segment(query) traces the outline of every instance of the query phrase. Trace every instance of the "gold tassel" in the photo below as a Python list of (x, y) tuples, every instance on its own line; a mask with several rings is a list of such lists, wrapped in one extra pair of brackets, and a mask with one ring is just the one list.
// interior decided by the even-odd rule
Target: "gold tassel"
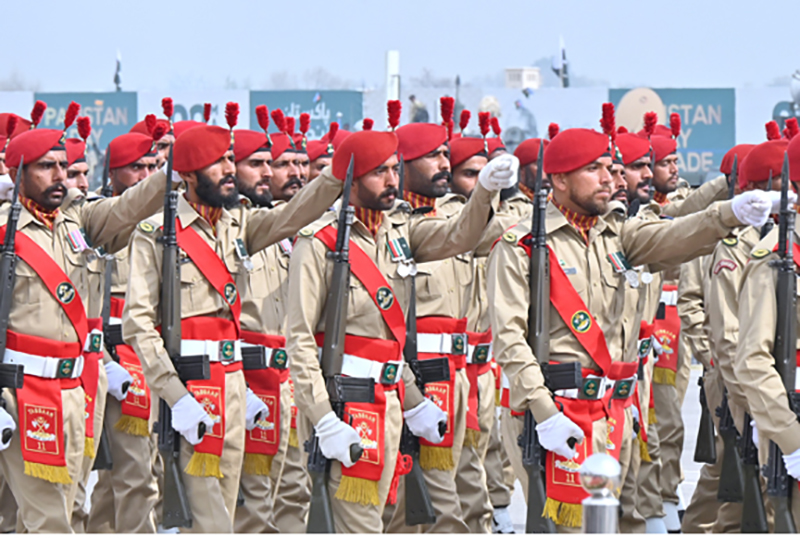
[(648, 411), (648, 425), (652, 425), (658, 423), (656, 415), (656, 411), (655, 408), (649, 408)]
[(640, 450), (640, 457), (641, 461), (646, 462), (652, 462), (652, 459), (650, 455), (648, 450), (647, 445), (641, 438), (638, 439)]
[(455, 468), (453, 460), (452, 448), (448, 447), (431, 446), (423, 445), (420, 448), (420, 465), (423, 470), (437, 469), (442, 470), (451, 470)]
[(502, 389), (496, 389), (495, 392), (495, 403), (496, 407), (498, 407), (502, 406), (501, 399), (502, 401)]
[(246, 474), (258, 476), (269, 476), (274, 455), (272, 455), (245, 453), (244, 457), (243, 470)]
[(366, 506), (370, 505), (379, 506), (378, 482), (361, 478), (343, 475), (338, 489), (334, 498), (345, 502), (356, 503)]
[(464, 446), (473, 448), (477, 449), (479, 444), (480, 431), (478, 431), (467, 428), (465, 433), (465, 437)]
[(299, 448), (299, 443), (297, 431), (295, 428), (291, 428), (289, 432), (289, 436), (288, 445), (295, 448)]
[(547, 497), (542, 516), (553, 521), (558, 525), (569, 527), (581, 528), (582, 524), (582, 505), (561, 502)]
[(70, 478), (68, 470), (66, 466), (55, 466), (25, 461), (24, 464), (24, 474), (53, 483), (64, 484), (72, 484), (72, 479)]
[(194, 452), (184, 471), (191, 476), (223, 478), (223, 475), (220, 470), (220, 456), (208, 453)]
[(85, 437), (84, 450), (84, 456), (93, 459), (95, 455), (94, 439), (90, 437)]
[(135, 436), (146, 437), (150, 437), (149, 422), (144, 419), (126, 415), (122, 415), (114, 427), (118, 431)]
[(652, 381), (656, 384), (667, 385), (675, 386), (676, 382), (676, 372), (666, 368), (655, 367), (653, 373), (653, 377)]

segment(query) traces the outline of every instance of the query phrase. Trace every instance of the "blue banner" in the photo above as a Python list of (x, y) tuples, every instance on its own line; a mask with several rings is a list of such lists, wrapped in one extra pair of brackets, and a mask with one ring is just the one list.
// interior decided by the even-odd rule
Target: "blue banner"
[[(304, 112), (311, 114), (311, 121), (308, 136), (311, 140), (320, 138), (327, 133), (331, 122), (337, 121), (342, 129), (353, 130), (353, 126), (363, 118), (363, 102), (362, 93), (358, 91), (340, 90), (319, 91), (311, 90), (291, 90), (287, 91), (250, 91), (250, 129), (259, 129), (255, 109), (257, 105), (265, 104), (271, 111), (278, 108), (282, 109), (286, 116), (296, 117), (296, 132), (299, 128), (299, 115)], [(270, 126), (270, 132), (277, 131), (271, 121)]]

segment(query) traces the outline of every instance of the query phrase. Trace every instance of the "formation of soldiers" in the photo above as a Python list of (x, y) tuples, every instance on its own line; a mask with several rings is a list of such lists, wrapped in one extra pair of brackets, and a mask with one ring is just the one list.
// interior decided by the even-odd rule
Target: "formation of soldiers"
[[(262, 106), (255, 110), (260, 130), (236, 129), (239, 105), (226, 105), (226, 127), (172, 119), (172, 100), (163, 99), (163, 119), (151, 115), (108, 145), (101, 189), (90, 193), (85, 151), (92, 125), (70, 104), (61, 130), (36, 128), (47, 106), (37, 101), (30, 119), (0, 113), (2, 223), (0, 313), (3, 317), (0, 374), (0, 530), (8, 532), (150, 532), (178, 526), (182, 532), (399, 532), (514, 533), (508, 508), (517, 479), (529, 503), (527, 530), (578, 532), (582, 524), (581, 502), (588, 496), (576, 476), (582, 462), (593, 453), (608, 452), (622, 465), (619, 532), (722, 532), (782, 529), (800, 516), (800, 494), (775, 495), (774, 481), (792, 485), (800, 474), (800, 429), (791, 392), (776, 368), (776, 347), (796, 349), (794, 302), (776, 292), (780, 262), (792, 259), (793, 195), (800, 177), (800, 139), (796, 122), (768, 125), (768, 141), (732, 147), (721, 164), (722, 175), (693, 191), (678, 175), (679, 116), (664, 126), (649, 112), (638, 134), (616, 127), (612, 104), (603, 106), (601, 131), (550, 127), (548, 138), (525, 140), (510, 154), (503, 144), (497, 119), (478, 113), (481, 137), (464, 136), (471, 118), (464, 110), (455, 126), (453, 98), (443, 97), (440, 122), (399, 125), (400, 101), (387, 103), (389, 129), (346, 132), (335, 123), (321, 140), (307, 140), (308, 114), (296, 120)], [(681, 413), (692, 357), (702, 363), (706, 419), (713, 420), (699, 485), (685, 510), (679, 491), (684, 434)], [(93, 468), (99, 475), (89, 500), (86, 487)], [(734, 466), (742, 477), (736, 485), (724, 484)], [(65, 139), (74, 123), (81, 139)]]

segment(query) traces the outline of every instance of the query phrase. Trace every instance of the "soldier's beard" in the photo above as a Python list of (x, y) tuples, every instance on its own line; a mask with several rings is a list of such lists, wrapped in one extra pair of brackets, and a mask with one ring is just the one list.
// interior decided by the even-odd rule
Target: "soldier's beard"
[[(229, 209), (235, 206), (238, 202), (238, 196), (239, 194), (237, 181), (235, 176), (229, 175), (222, 178), (218, 183), (214, 183), (208, 176), (198, 171), (196, 173), (197, 179), (196, 194), (204, 204), (214, 207), (222, 207)], [(232, 181), (234, 187), (230, 194), (226, 195), (222, 195), (222, 185)]]
[(601, 188), (584, 197), (579, 196), (574, 190), (570, 189), (569, 196), (570, 199), (573, 204), (579, 207), (589, 216), (598, 216), (606, 213), (608, 209), (608, 200), (602, 201), (595, 200), (595, 195), (601, 192), (609, 192), (609, 190)]
[(391, 209), (393, 207), (398, 195), (398, 190), (393, 187), (389, 187), (379, 194), (369, 199), (365, 200), (359, 197), (360, 206), (373, 210), (384, 211)]
[(268, 182), (259, 182), (251, 188), (244, 185), (239, 185), (239, 192), (250, 200), (256, 207), (271, 207), (273, 198), (268, 188), (262, 190), (262, 194), (257, 191), (258, 187), (268, 184)]

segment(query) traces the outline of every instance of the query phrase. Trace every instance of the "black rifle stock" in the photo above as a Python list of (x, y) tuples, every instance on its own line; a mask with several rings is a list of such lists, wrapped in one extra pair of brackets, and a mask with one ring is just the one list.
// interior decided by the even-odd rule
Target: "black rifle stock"
[(704, 377), (698, 379), (701, 414), (697, 437), (697, 442), (694, 455), (694, 462), (714, 464), (717, 457), (713, 422), (708, 405), (704, 385)]
[[(774, 227), (774, 222), (771, 215), (762, 227), (760, 231), (760, 236), (762, 239), (767, 236)], [(766, 191), (768, 192), (772, 191), (773, 185), (773, 174), (771, 169), (769, 173)]]
[(743, 432), (740, 438), (740, 447), (744, 478), (743, 504), (741, 522), (741, 530), (742, 534), (759, 533), (767, 533), (769, 529), (764, 503), (759, 472), (758, 449), (755, 445), (752, 438), (753, 429), (750, 415), (745, 413)]
[(718, 502), (743, 502), (744, 486), (744, 472), (738, 448), (738, 433), (735, 427), (728, 403), (727, 392), (723, 398), (720, 407), (716, 408), (716, 413), (719, 418), (719, 432), (724, 444), (724, 450), (717, 496)]
[(109, 174), (110, 170), (110, 143), (106, 149), (105, 158), (103, 173), (101, 195), (106, 198), (111, 198), (113, 195), (113, 188), (110, 183), (110, 178)]
[[(771, 263), (777, 270), (777, 322), (773, 354), (776, 369), (781, 378), (788, 396), (788, 406), (796, 412), (792, 396), (795, 391), (796, 363), (796, 324), (797, 320), (796, 303), (796, 274), (794, 268), (793, 254), (795, 222), (795, 210), (790, 206), (788, 197), (789, 171), (788, 155), (785, 154), (782, 174), (781, 191), (781, 205), (779, 221), (778, 260)], [(775, 510), (775, 533), (796, 533), (795, 523), (791, 513), (791, 501), (792, 489), (796, 487), (796, 480), (787, 473), (780, 448), (774, 442), (770, 442), (766, 476), (768, 496)]]

